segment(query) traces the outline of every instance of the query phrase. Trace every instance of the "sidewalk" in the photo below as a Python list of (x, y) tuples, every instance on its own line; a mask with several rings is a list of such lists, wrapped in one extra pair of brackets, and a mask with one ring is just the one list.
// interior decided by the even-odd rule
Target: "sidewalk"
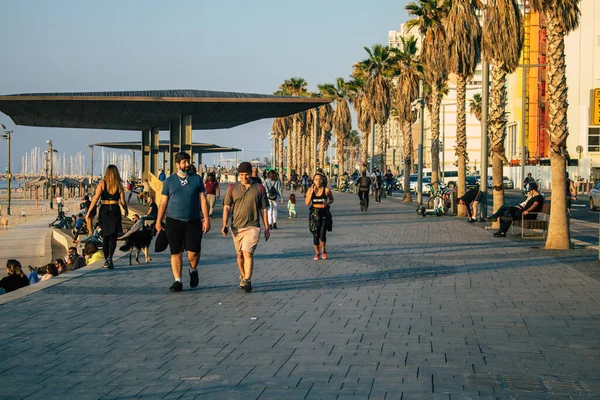
[(600, 396), (600, 283), (597, 251), (585, 249), (555, 252), (540, 250), (542, 241), (493, 238), (490, 231), (454, 217), (418, 216), (413, 206), (388, 198), (361, 214), (357, 196), (334, 192), (334, 231), (328, 234), (329, 260), (312, 261), (313, 251), (302, 194), (298, 198), (299, 218), (290, 220), (282, 206), (278, 226), (269, 242), (261, 241), (257, 249), (252, 294), (237, 291), (238, 276), (231, 238), (220, 237), (221, 207), (217, 208), (211, 231), (204, 237), (199, 288), (189, 289), (189, 275), (184, 271), (184, 293), (169, 293), (172, 281), (168, 253), (152, 254), (152, 263), (129, 267), (124, 259), (117, 261), (115, 270), (96, 269), (0, 306), (0, 386), (2, 399), (147, 399), (235, 399), (351, 399), (495, 398), (542, 399), (559, 397)]

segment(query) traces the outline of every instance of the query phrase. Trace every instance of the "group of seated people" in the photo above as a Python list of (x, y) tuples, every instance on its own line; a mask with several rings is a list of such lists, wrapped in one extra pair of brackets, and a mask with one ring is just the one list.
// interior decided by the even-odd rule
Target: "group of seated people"
[(98, 249), (98, 245), (94, 241), (89, 241), (85, 243), (83, 254), (79, 255), (76, 247), (70, 247), (67, 254), (64, 259), (60, 258), (44, 266), (38, 268), (29, 266), (30, 273), (24, 274), (20, 261), (13, 259), (8, 259), (6, 266), (8, 275), (0, 280), (0, 289), (7, 293), (21, 288), (33, 284), (50, 279), (56, 276), (70, 272), (104, 259), (103, 253)]
[[(506, 237), (506, 233), (512, 224), (514, 220), (519, 220), (524, 219), (529, 220), (533, 220), (537, 218), (537, 213), (542, 211), (544, 203), (544, 198), (540, 193), (536, 182), (529, 182), (527, 189), (527, 198), (521, 203), (515, 206), (502, 205), (498, 210), (487, 219), (487, 221), (500, 221), (500, 226), (498, 231), (493, 234), (494, 237)], [(470, 189), (463, 196), (458, 199), (458, 203), (466, 206), (469, 222), (476, 222), (477, 209), (481, 196), (481, 191), (478, 189)]]

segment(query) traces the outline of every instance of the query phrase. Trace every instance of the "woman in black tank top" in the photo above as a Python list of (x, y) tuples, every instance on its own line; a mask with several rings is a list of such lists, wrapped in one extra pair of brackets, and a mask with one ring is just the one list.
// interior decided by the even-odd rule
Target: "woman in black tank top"
[(315, 251), (314, 260), (318, 260), (320, 255), (323, 260), (328, 258), (326, 247), (326, 232), (332, 230), (332, 217), (329, 209), (334, 200), (331, 190), (327, 187), (325, 178), (320, 174), (315, 174), (313, 181), (313, 186), (308, 189), (305, 199), (305, 204), (310, 207), (309, 220), (309, 228), (313, 236), (313, 243)]
[(125, 215), (128, 215), (128, 207), (124, 197), (123, 184), (118, 170), (115, 165), (109, 165), (106, 170), (104, 178), (98, 185), (97, 189), (86, 217), (88, 224), (88, 229), (91, 233), (91, 215), (98, 201), (102, 201), (98, 214), (99, 223), (102, 231), (103, 243), (103, 251), (105, 259), (104, 267), (110, 269), (114, 268), (112, 258), (116, 249), (117, 239), (122, 232), (121, 208), (118, 203), (122, 205)]

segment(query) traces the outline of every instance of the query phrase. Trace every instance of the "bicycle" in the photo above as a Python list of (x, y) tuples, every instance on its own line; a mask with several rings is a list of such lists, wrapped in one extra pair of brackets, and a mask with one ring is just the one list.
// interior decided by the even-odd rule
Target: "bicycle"
[(451, 204), (450, 195), (451, 197), (451, 191), (446, 189), (442, 189), (441, 185), (438, 184), (438, 191), (433, 190), (434, 188), (433, 183), (428, 186), (430, 186), (430, 197), (428, 203), (428, 210), (423, 206), (417, 208), (417, 213), (424, 217), (428, 214), (439, 216), (447, 214)]

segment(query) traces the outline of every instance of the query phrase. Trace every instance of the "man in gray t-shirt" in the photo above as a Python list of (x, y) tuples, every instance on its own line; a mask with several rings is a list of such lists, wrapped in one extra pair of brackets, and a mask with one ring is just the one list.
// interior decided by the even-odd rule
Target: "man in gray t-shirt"
[(162, 196), (157, 218), (156, 228), (157, 232), (163, 231), (162, 220), (166, 213), (166, 232), (171, 254), (171, 266), (175, 281), (170, 290), (174, 292), (183, 291), (183, 286), (181, 281), (182, 269), (182, 253), (186, 249), (190, 266), (190, 287), (197, 287), (199, 283), (197, 267), (200, 256), (202, 234), (210, 231), (210, 220), (208, 214), (208, 206), (202, 177), (194, 173), (190, 173), (190, 155), (184, 152), (180, 152), (175, 155), (175, 163), (178, 171), (163, 182)]
[(250, 176), (252, 169), (251, 163), (243, 162), (238, 167), (240, 181), (230, 185), (227, 190), (224, 199), (223, 221), (222, 234), (226, 237), (229, 231), (228, 218), (231, 210), (232, 216), (231, 229), (235, 248), (237, 255), (237, 261), (240, 274), (240, 283), (238, 287), (248, 292), (252, 291), (251, 280), (253, 268), (253, 255), (259, 240), (260, 232), (260, 219), (262, 218), (265, 228), (265, 240), (269, 240), (270, 234), (266, 210), (268, 203), (264, 187), (260, 184), (252, 181)]

